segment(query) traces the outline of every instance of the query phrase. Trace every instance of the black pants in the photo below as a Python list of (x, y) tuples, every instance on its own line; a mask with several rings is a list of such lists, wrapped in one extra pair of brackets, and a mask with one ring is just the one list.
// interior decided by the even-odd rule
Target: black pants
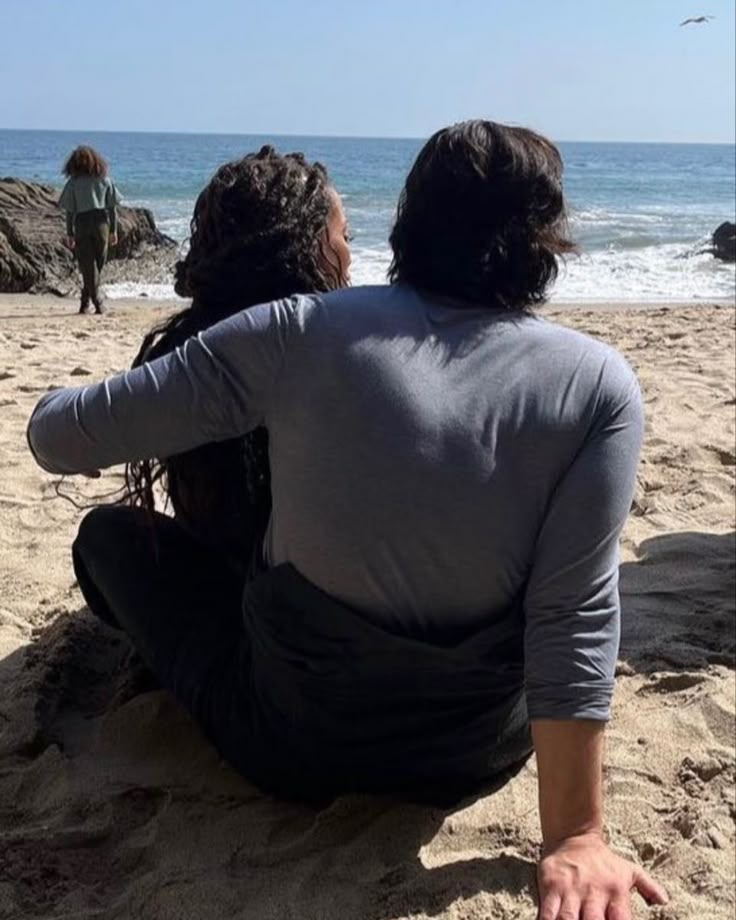
[(171, 518), (156, 513), (153, 525), (145, 511), (116, 506), (97, 508), (84, 517), (72, 550), (74, 570), (83, 596), (94, 615), (127, 634), (137, 652), (164, 688), (170, 691), (187, 709), (226, 759), (241, 767), (248, 740), (236, 708), (242, 692), (241, 645), (244, 639), (241, 610), (243, 578), (210, 548), (198, 542)]
[(103, 210), (91, 210), (76, 215), (74, 223), (75, 235), (75, 252), (82, 277), (81, 309), (85, 310), (91, 301), (99, 311), (102, 302), (99, 288), (102, 270), (106, 261), (109, 236), (109, 226), (107, 212)]
[[(375, 676), (375, 695), (369, 688), (331, 732), (320, 734), (330, 710), (330, 699), (305, 722), (279, 722), (279, 706), (268, 708), (274, 701), (286, 701), (287, 715), (301, 710), (310, 693), (310, 685), (300, 686), (301, 677), (327, 653), (332, 642), (348, 649), (356, 631), (362, 633), (361, 619), (351, 622), (351, 611), (338, 605), (292, 570), (279, 579), (279, 569), (248, 583), (245, 608), (256, 593), (261, 595), (259, 622), (285, 635), (303, 611), (309, 630), (297, 634), (287, 653), (291, 662), (302, 656), (304, 662), (284, 677), (284, 658), (276, 646), (258, 640), (259, 628), (243, 619), (244, 579), (211, 548), (196, 541), (171, 518), (155, 514), (155, 532), (146, 512), (114, 505), (95, 509), (85, 517), (73, 546), (73, 562), (80, 588), (91, 610), (104, 621), (126, 632), (138, 653), (163, 686), (185, 706), (224, 758), (258, 785), (287, 798), (320, 801), (342, 791), (392, 791), (411, 799), (447, 804), (472, 791), (463, 780), (452, 790), (447, 778), (434, 782), (431, 757), (419, 757), (417, 767), (426, 768), (427, 780), (406, 782), (413, 769), (412, 756), (395, 777), (391, 768), (405, 753), (402, 733), (393, 752), (375, 745), (354, 765), (341, 748), (356, 749), (365, 737), (381, 737), (401, 699), (389, 695), (389, 707), (381, 709), (382, 685), (402, 678), (412, 684), (411, 657), (402, 658), (402, 675), (395, 672), (397, 656), (388, 654), (386, 668)], [(490, 754), (473, 773), (472, 785), (495, 777), (527, 758), (531, 749), (522, 696), (502, 705), (486, 736), (493, 739)], [(343, 663), (351, 693), (357, 684), (363, 656)], [(296, 607), (284, 603), (283, 589), (295, 582)], [(307, 750), (305, 763), (318, 764), (311, 774), (297, 765)], [(388, 635), (377, 644), (390, 650), (393, 639)], [(319, 620), (328, 621), (320, 639)]]

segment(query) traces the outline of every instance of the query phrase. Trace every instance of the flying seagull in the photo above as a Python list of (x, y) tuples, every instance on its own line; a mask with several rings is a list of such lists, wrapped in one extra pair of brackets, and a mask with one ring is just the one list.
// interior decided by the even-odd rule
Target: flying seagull
[(713, 16), (700, 15), (702, 16), (688, 18), (679, 24), (680, 26), (684, 26), (688, 24), (702, 24), (707, 22), (716, 17)]

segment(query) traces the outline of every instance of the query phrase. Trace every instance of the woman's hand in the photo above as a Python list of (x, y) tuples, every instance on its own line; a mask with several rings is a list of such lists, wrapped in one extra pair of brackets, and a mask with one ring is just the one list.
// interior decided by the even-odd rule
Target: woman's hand
[(666, 892), (639, 867), (614, 854), (605, 843), (598, 832), (589, 832), (563, 839), (551, 846), (546, 846), (538, 868), (539, 920), (632, 920), (630, 891), (635, 888), (648, 904), (665, 904), (668, 900)]
[(111, 248), (117, 245), (118, 241), (118, 237), (116, 233), (111, 233), (109, 237), (108, 244)]
[(73, 236), (69, 236), (67, 237), (66, 238), (65, 243), (67, 247), (68, 248), (73, 251), (75, 247), (75, 240)]

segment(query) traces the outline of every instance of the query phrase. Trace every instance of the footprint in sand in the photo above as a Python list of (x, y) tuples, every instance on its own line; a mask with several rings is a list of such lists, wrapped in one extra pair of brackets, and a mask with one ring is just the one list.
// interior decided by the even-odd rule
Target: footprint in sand
[(22, 889), (25, 905), (34, 916), (48, 916), (51, 905), (78, 889), (82, 876), (88, 885), (98, 888), (109, 881), (110, 865), (121, 865), (128, 874), (143, 875), (148, 868), (145, 862), (146, 853), (155, 837), (156, 823), (172, 797), (163, 789), (132, 788), (115, 795), (111, 802), (88, 804), (81, 818), (72, 801), (62, 826), (51, 827), (17, 823), (18, 827), (5, 840), (6, 846), (3, 852), (3, 878)]
[(26, 393), (38, 393), (45, 392), (47, 388), (42, 386), (37, 386), (26, 384), (18, 385), (17, 389), (21, 392)]
[(679, 810), (675, 814), (671, 821), (672, 827), (685, 839), (692, 839), (700, 828), (701, 817), (697, 809), (688, 803)]
[(703, 784), (708, 783), (723, 773), (727, 769), (727, 765), (714, 756), (706, 756), (694, 759), (690, 757), (685, 757), (681, 763), (678, 773), (678, 780), (682, 786), (692, 782), (695, 778)]
[(636, 691), (638, 695), (661, 694), (670, 694), (677, 693), (694, 688), (706, 682), (706, 678), (702, 675), (683, 673), (678, 674), (654, 674), (648, 683)]
[[(652, 842), (648, 840), (642, 842), (636, 841), (632, 841), (634, 847), (641, 861), (651, 870), (655, 869), (659, 866), (671, 859), (671, 853), (669, 848), (664, 842), (660, 841)], [(657, 920), (668, 920), (667, 915), (659, 914)], [(674, 916), (670, 914), (670, 920), (677, 920)]]
[(79, 366), (73, 369), (70, 373), (71, 376), (88, 376), (92, 374), (92, 370)]
[(705, 450), (715, 454), (719, 461), (724, 466), (736, 466), (736, 454), (734, 451), (717, 447), (712, 445), (705, 445)]

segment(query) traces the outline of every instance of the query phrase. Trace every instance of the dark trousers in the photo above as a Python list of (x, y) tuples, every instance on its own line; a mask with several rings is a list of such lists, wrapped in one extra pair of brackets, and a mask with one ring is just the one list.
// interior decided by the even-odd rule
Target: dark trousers
[[(73, 563), (79, 586), (90, 609), (103, 621), (126, 632), (145, 664), (188, 710), (224, 758), (260, 786), (287, 798), (320, 801), (339, 791), (394, 791), (406, 798), (443, 804), (464, 795), (468, 786), (501, 774), (527, 757), (531, 749), (523, 697), (503, 703), (487, 737), (493, 739), (491, 757), (484, 757), (469, 785), (464, 780), (451, 789), (446, 778), (435, 784), (430, 757), (419, 757), (416, 766), (427, 772), (427, 782), (406, 782), (406, 774), (413, 775), (412, 743), (405, 743), (403, 733), (392, 742), (397, 750), (369, 744), (369, 754), (353, 763), (342, 748), (359, 748), (365, 738), (383, 738), (399, 699), (386, 711), (385, 686), (396, 685), (402, 698), (400, 680), (412, 682), (411, 657), (403, 659), (399, 675), (391, 637), (373, 639), (387, 652), (384, 672), (373, 674), (363, 697), (330, 724), (330, 693), (304, 723), (295, 718), (309, 704), (311, 671), (319, 671), (321, 659), (334, 653), (331, 643), (347, 649), (364, 630), (348, 608), (342, 608), (287, 566), (261, 575), (248, 583), (213, 549), (197, 541), (171, 518), (155, 514), (155, 529), (146, 511), (117, 506), (95, 508), (84, 518), (73, 546)], [(339, 660), (354, 693), (365, 659), (360, 652), (354, 662)], [(276, 635), (276, 642), (265, 639), (259, 624)], [(408, 757), (408, 762), (394, 774), (390, 765)], [(327, 632), (321, 635), (319, 621), (327, 619)], [(281, 720), (280, 704), (285, 706), (287, 721)], [(299, 763), (312, 764), (311, 775)]]
[(111, 506), (96, 508), (84, 518), (72, 549), (73, 565), (82, 594), (92, 612), (113, 627), (123, 630), (148, 668), (187, 709), (224, 756), (238, 766), (241, 760), (239, 751), (242, 741), (237, 726), (231, 724), (232, 707), (241, 690), (240, 646), (244, 638), (241, 609), (243, 579), (209, 547), (198, 542), (171, 518), (156, 513), (153, 522), (143, 510)]
[(97, 309), (101, 307), (101, 298), (99, 289), (101, 275), (107, 256), (109, 233), (108, 217), (106, 210), (92, 210), (77, 214), (74, 221), (75, 239), (75, 252), (82, 277), (81, 309), (86, 309), (91, 301)]

